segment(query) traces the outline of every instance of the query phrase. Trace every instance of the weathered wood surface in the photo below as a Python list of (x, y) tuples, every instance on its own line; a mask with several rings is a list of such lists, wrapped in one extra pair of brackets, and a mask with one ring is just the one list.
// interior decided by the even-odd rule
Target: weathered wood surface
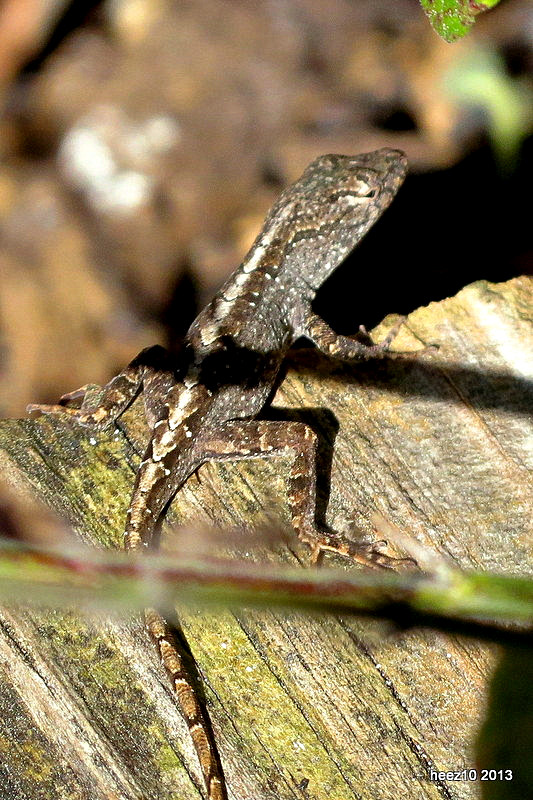
[[(439, 344), (440, 349), (412, 361), (396, 360), (349, 367), (329, 362), (314, 352), (298, 352), (275, 400), (275, 406), (299, 410), (322, 437), (322, 465), (328, 472), (328, 450), (331, 457), (329, 523), (334, 527), (350, 519), (370, 535), (370, 516), (375, 510), (409, 534), (462, 566), (507, 572), (531, 572), (533, 544), (528, 466), (533, 462), (530, 428), (532, 339), (531, 331), (532, 281), (523, 277), (498, 286), (477, 282), (452, 298), (413, 312), (395, 347), (416, 350), (422, 342)], [(396, 633), (378, 622), (251, 610), (200, 612), (182, 609), (183, 628), (199, 666), (232, 800), (386, 800), (403, 795), (417, 799), (477, 797), (479, 787), (471, 783), (429, 783), (428, 768), (457, 769), (474, 765), (473, 738), (484, 711), (486, 682), (494, 659), (490, 647), (432, 632)], [(6, 800), (104, 800), (191, 800), (202, 796), (203, 789), (193, 748), (154, 651), (139, 622), (116, 620), (89, 621), (72, 614), (11, 609), (0, 612), (0, 736), (2, 797)], [(68, 518), (79, 536), (97, 546), (120, 547), (124, 518), (144, 434), (139, 406), (128, 412), (112, 437), (94, 434), (66, 421), (47, 418), (2, 422), (0, 430), (0, 469), (13, 485), (31, 490)], [(187, 484), (173, 505), (174, 521), (252, 527), (272, 516), (288, 520), (284, 477), (288, 464), (273, 463), (206, 464)], [(253, 558), (294, 559), (290, 549), (279, 544), (277, 551), (254, 549)]]

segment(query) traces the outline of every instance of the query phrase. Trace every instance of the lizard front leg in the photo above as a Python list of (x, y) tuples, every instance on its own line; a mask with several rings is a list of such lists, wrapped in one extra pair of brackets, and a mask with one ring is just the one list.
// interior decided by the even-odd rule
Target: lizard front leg
[(405, 560), (392, 558), (382, 553), (379, 548), (382, 542), (366, 544), (353, 542), (318, 525), (316, 521), (316, 460), (317, 436), (305, 423), (295, 422), (255, 421), (229, 421), (219, 426), (215, 432), (208, 432), (199, 437), (194, 447), (195, 461), (224, 460), (229, 461), (259, 457), (289, 456), (293, 458), (289, 479), (289, 501), (293, 526), (299, 538), (311, 548), (312, 560), (316, 562), (323, 551), (330, 551), (338, 553), (364, 565), (374, 567), (393, 568)]
[(366, 336), (367, 342), (359, 341), (357, 339), (337, 334), (324, 320), (308, 307), (302, 315), (297, 328), (297, 333), (310, 339), (320, 351), (329, 356), (347, 361), (359, 361), (384, 357), (389, 353), (391, 344), (406, 318), (401, 317), (382, 342), (376, 343), (372, 341), (362, 326), (359, 331)]

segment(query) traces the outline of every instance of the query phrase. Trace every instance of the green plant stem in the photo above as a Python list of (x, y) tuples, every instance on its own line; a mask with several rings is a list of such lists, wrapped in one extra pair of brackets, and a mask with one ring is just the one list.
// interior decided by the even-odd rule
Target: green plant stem
[(496, 641), (524, 640), (533, 636), (533, 582), (527, 578), (445, 569), (432, 576), (412, 571), (400, 573), (363, 572), (334, 569), (305, 569), (235, 560), (194, 559), (150, 553), (135, 559), (121, 552), (92, 550), (78, 547), (69, 549), (41, 548), (4, 541), (0, 543), (0, 598), (2, 602), (79, 608), (86, 611), (132, 612), (151, 605), (170, 612), (176, 604), (287, 607), (304, 611), (364, 614), (392, 620), (401, 627), (426, 626)]

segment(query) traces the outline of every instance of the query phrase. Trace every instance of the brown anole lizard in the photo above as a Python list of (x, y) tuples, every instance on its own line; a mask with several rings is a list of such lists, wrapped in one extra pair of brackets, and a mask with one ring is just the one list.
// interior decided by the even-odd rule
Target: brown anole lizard
[[(289, 455), (293, 456), (288, 494), (293, 524), (299, 538), (310, 546), (315, 560), (322, 551), (335, 551), (372, 566), (388, 566), (393, 561), (374, 544), (359, 545), (315, 523), (315, 433), (303, 423), (256, 420), (272, 393), (285, 354), (298, 337), (307, 337), (325, 354), (351, 362), (385, 355), (395, 332), (378, 345), (338, 335), (310, 308), (315, 294), (390, 203), (405, 177), (407, 162), (401, 151), (383, 149), (357, 156), (325, 155), (312, 162), (297, 182), (284, 191), (267, 216), (262, 229), (245, 259), (189, 328), (181, 356), (175, 364), (160, 346), (146, 349), (106, 385), (98, 407), (87, 407), (83, 388), (62, 397), (58, 405), (30, 405), (27, 410), (68, 414), (80, 424), (102, 429), (113, 424), (141, 391), (152, 436), (137, 475), (125, 527), (125, 548), (131, 552), (150, 546), (161, 515), (174, 495), (203, 462), (213, 459), (232, 461), (245, 458)], [(145, 613), (146, 623), (174, 687), (199, 758), (209, 800), (224, 800), (226, 790), (213, 739), (166, 621), (152, 608)]]

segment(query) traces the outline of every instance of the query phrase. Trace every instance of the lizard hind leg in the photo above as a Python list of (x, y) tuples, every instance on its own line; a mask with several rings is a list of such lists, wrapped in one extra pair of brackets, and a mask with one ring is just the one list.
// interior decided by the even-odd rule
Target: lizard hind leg
[[(50, 405), (40, 404), (31, 404), (26, 407), (28, 412), (38, 411), (44, 414), (67, 415), (81, 425), (101, 430), (111, 427), (116, 420), (131, 404), (141, 390), (144, 383), (157, 375), (168, 375), (166, 350), (159, 346), (143, 349), (124, 369), (99, 391), (95, 391), (98, 387), (83, 386), (62, 396), (59, 403)], [(95, 403), (95, 393), (98, 398)]]
[(311, 549), (311, 560), (316, 563), (324, 551), (334, 552), (367, 566), (393, 569), (404, 560), (390, 557), (380, 551), (385, 542), (359, 543), (350, 540), (318, 524), (316, 520), (316, 461), (317, 437), (310, 427), (301, 422), (252, 421), (233, 421), (220, 425), (215, 433), (206, 433), (198, 439), (195, 445), (197, 461), (220, 460), (230, 461), (258, 457), (264, 458), (291, 455), (292, 463), (289, 478), (288, 493), (292, 523), (300, 540), (306, 543)]

